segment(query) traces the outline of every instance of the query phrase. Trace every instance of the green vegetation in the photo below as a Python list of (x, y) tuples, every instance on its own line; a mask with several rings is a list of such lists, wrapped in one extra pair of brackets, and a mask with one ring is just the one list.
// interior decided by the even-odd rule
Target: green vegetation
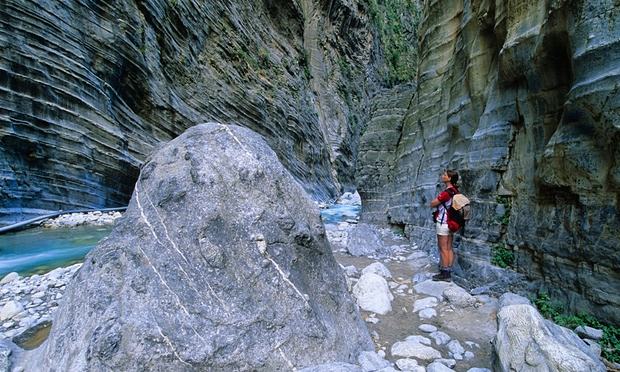
[(505, 209), (505, 211), (503, 215), (499, 217), (499, 221), (503, 226), (507, 226), (508, 225), (512, 207), (512, 199), (508, 196), (498, 196), (496, 199), (496, 203), (504, 205)]
[(547, 293), (539, 293), (536, 299), (532, 301), (538, 309), (542, 316), (553, 321), (557, 324), (566, 328), (573, 329), (579, 326), (588, 326), (603, 330), (603, 336), (599, 343), (602, 349), (602, 356), (609, 361), (617, 363), (620, 362), (620, 327), (609, 325), (602, 323), (590, 314), (582, 313), (574, 315), (569, 315), (562, 312), (562, 307), (557, 304), (552, 303)]
[(368, 0), (369, 10), (373, 23), (377, 26), (388, 69), (388, 82), (393, 85), (402, 82), (414, 81), (417, 73), (418, 51), (417, 47), (418, 37), (418, 24), (420, 19), (421, 7), (419, 0)]
[(491, 253), (491, 264), (498, 266), (502, 268), (506, 268), (512, 266), (514, 262), (514, 253), (503, 244), (497, 244), (492, 248)]

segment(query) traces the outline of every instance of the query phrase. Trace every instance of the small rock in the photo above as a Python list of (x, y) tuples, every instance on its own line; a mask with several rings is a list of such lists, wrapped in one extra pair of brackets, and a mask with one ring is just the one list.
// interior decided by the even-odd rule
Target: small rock
[(443, 292), (443, 297), (451, 304), (458, 307), (463, 308), (473, 306), (477, 303), (477, 300), (464, 289), (460, 287), (455, 285), (446, 288)]
[(415, 285), (414, 288), (415, 291), (420, 294), (424, 294), (429, 295), (441, 299), (443, 298), (443, 293), (446, 288), (455, 284), (447, 282), (436, 282), (431, 280), (427, 280), (422, 282)]
[(392, 310), (391, 303), (394, 297), (390, 292), (387, 283), (384, 278), (376, 274), (370, 273), (366, 273), (361, 276), (359, 280), (355, 285), (353, 289), (353, 294), (356, 298), (358, 304), (363, 310), (370, 311), (383, 315)]
[(362, 275), (368, 273), (372, 273), (376, 274), (385, 278), (392, 278), (392, 275), (389, 270), (386, 266), (379, 262), (376, 262), (369, 265), (365, 268), (362, 271)]
[(373, 351), (362, 351), (359, 355), (357, 360), (361, 367), (364, 372), (376, 371), (390, 366), (390, 363), (386, 360)]
[(345, 269), (343, 269), (345, 273), (348, 277), (353, 277), (358, 275), (359, 273), (359, 272), (355, 266), (351, 265), (349, 266), (343, 268)]
[(16, 301), (8, 301), (0, 310), (0, 321), (13, 318), (24, 310), (23, 306), (20, 303)]
[(451, 339), (451, 337), (445, 333), (440, 331), (432, 332), (429, 336), (434, 339), (436, 344), (438, 345), (442, 345), (448, 343)]
[(429, 333), (431, 333), (437, 331), (437, 327), (434, 326), (429, 324), (422, 324), (417, 328), (424, 332)]
[(45, 296), (45, 292), (38, 292), (32, 295), (33, 300), (34, 299), (39, 299)]
[(471, 368), (466, 371), (467, 372), (492, 372), (492, 370), (491, 369), (483, 368), (479, 368), (475, 367), (477, 368)]
[(462, 354), (466, 351), (465, 350), (462, 346), (458, 340), (451, 340), (447, 345), (448, 348), (451, 353), (456, 354)]
[(1, 285), (13, 282), (19, 279), (19, 274), (15, 272), (11, 272), (4, 276), (0, 281), (0, 285)]
[(431, 340), (425, 337), (417, 335), (411, 335), (413, 336), (408, 336), (406, 339), (406, 341), (419, 343), (428, 346), (430, 346), (432, 342), (431, 341)]
[(396, 361), (396, 366), (402, 371), (413, 371), (417, 366), (418, 368), (418, 362), (414, 359), (399, 359), (397, 360)]
[(376, 324), (380, 321), (379, 320), (378, 318), (369, 317), (364, 320), (369, 323)]
[(430, 319), (436, 316), (437, 314), (436, 310), (432, 308), (427, 308), (422, 310), (418, 313), (418, 314), (421, 319)]
[(473, 353), (470, 351), (466, 351), (464, 354), (464, 356), (465, 360), (469, 360), (474, 358), (475, 357), (474, 353)]
[(454, 368), (457, 362), (453, 359), (439, 358), (441, 359), (437, 359), (433, 362), (437, 362), (443, 364), (449, 368)]
[(429, 372), (453, 372), (455, 371), (451, 369), (444, 365), (444, 364), (436, 362), (433, 362), (426, 367), (426, 371)]
[(392, 356), (399, 357), (404, 357), (406, 358), (411, 357), (422, 360), (432, 360), (436, 359), (441, 358), (441, 353), (437, 350), (431, 347), (423, 345), (417, 342), (411, 341), (396, 342), (391, 348), (391, 352)]
[(428, 297), (426, 298), (420, 299), (415, 301), (414, 303), (414, 307), (413, 312), (416, 312), (424, 309), (431, 308), (437, 306), (438, 302), (437, 298), (433, 297)]
[(594, 340), (599, 340), (602, 338), (603, 334), (603, 330), (598, 329), (587, 326), (580, 326), (576, 328), (575, 328), (574, 332), (580, 337), (582, 338), (586, 338)]

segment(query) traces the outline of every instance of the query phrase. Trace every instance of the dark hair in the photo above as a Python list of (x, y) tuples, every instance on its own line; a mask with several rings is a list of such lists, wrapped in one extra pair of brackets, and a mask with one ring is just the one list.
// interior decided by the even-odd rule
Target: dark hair
[(445, 171), (450, 180), (450, 182), (454, 185), (456, 185), (459, 179), (459, 175), (457, 171), (456, 170), (452, 170), (448, 169)]

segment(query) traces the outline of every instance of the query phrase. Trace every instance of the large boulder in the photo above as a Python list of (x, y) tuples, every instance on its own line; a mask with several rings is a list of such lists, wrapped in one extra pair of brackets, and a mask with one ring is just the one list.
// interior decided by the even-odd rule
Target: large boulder
[(83, 266), (67, 289), (63, 302), (54, 319), (50, 337), (33, 360), (45, 370), (175, 370), (285, 370), (330, 362), (355, 362), (360, 351), (373, 348), (368, 332), (346, 287), (344, 277), (332, 255), (317, 208), (259, 135), (241, 127), (210, 123), (193, 127), (150, 156), (142, 169), (126, 214), (117, 223), (112, 233), (87, 256)]
[(579, 337), (570, 330), (559, 326), (543, 318), (533, 306), (521, 303), (502, 307), (498, 314), (498, 332), (493, 342), (495, 355), (494, 366), (494, 371), (561, 371), (565, 372), (596, 371), (606, 371), (605, 367), (600, 360)]

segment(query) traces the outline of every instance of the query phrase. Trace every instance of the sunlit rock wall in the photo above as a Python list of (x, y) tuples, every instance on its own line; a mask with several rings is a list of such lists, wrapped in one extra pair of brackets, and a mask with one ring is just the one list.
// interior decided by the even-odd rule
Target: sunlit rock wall
[(247, 126), (263, 135), (292, 174), (317, 198), (335, 197), (342, 186), (351, 185), (358, 124), (363, 121), (367, 87), (364, 70), (347, 66), (368, 66), (371, 62), (372, 39), (365, 10), (353, 1), (224, 1), (162, 0), (113, 2), (91, 1), (61, 1), (27, 2), (7, 0), (0, 7), (0, 214), (5, 222), (23, 218), (25, 214), (76, 207), (96, 207), (126, 205), (143, 160), (155, 146), (174, 137), (192, 125), (210, 120)]
[[(490, 247), (499, 244), (516, 250), (516, 268), (566, 302), (572, 310), (591, 311), (608, 320), (616, 322), (620, 319), (620, 225), (618, 203), (620, 192), (620, 69), (620, 6), (617, 1), (554, 1), (550, 2), (441, 0), (425, 2), (421, 27), (418, 85), (413, 104), (402, 120), (394, 120), (393, 128), (403, 127), (393, 163), (378, 170), (380, 177), (392, 180), (390, 189), (362, 180), (360, 193), (386, 202), (373, 207), (388, 211), (384, 222), (403, 225), (408, 233), (432, 247), (435, 242), (428, 204), (438, 191), (439, 174), (446, 167), (458, 169), (463, 177), (461, 190), (474, 200), (474, 215), (459, 246), (460, 263), (465, 271), (475, 272), (481, 264), (489, 262)], [(358, 169), (368, 169), (367, 164), (360, 164)]]

